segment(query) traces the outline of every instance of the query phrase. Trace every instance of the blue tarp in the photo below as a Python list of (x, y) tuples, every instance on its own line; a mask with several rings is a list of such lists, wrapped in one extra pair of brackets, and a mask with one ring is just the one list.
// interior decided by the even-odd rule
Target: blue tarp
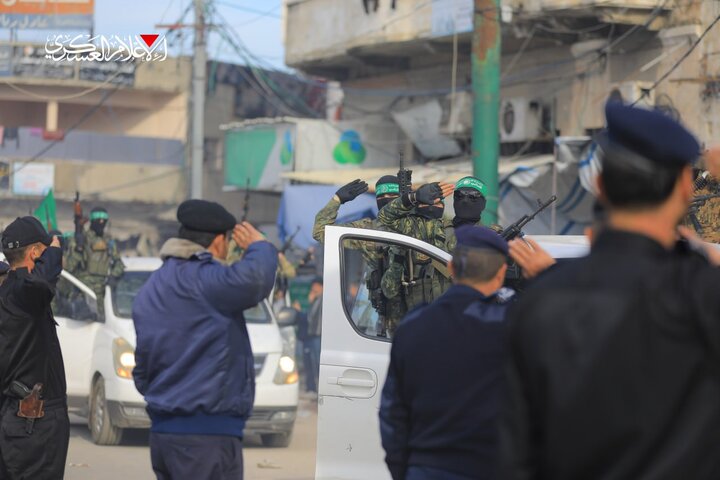
[[(292, 243), (297, 247), (304, 249), (317, 244), (312, 238), (312, 230), (316, 214), (323, 208), (336, 192), (339, 186), (314, 185), (291, 185), (284, 188), (277, 220), (279, 238), (282, 243), (299, 228), (301, 228)], [(342, 224), (366, 217), (376, 218), (377, 212), (377, 207), (374, 195), (370, 194), (365, 194), (341, 206), (336, 224)]]

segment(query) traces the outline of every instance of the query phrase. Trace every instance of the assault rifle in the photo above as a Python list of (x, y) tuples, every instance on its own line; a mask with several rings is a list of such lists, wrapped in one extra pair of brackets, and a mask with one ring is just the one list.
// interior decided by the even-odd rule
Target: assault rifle
[(400, 148), (398, 154), (399, 152), (399, 160), (400, 164), (398, 174), (399, 187), (401, 196), (412, 191), (412, 171), (404, 168), (404, 149)]
[(74, 217), (73, 217), (75, 229), (74, 237), (76, 242), (76, 249), (81, 252), (85, 245), (85, 237), (83, 229), (84, 224), (87, 222), (87, 218), (84, 217), (82, 205), (80, 201), (80, 195), (78, 190), (76, 193), (73, 208)]
[[(404, 168), (404, 148), (399, 148), (398, 153), (400, 166), (399, 167), (398, 175), (399, 191), (401, 197), (412, 192), (412, 171)], [(405, 274), (403, 273), (402, 282), (406, 289), (412, 284), (414, 286), (414, 267), (411, 255), (406, 254), (407, 264), (406, 266), (409, 279), (405, 278)]]
[(538, 209), (529, 215), (525, 215), (511, 225), (504, 229), (501, 234), (503, 238), (508, 241), (523, 235), (522, 228), (530, 222), (540, 213), (557, 200), (557, 196), (553, 195), (544, 204), (538, 199)]
[(249, 212), (250, 192), (250, 179), (248, 176), (246, 184), (244, 203), (243, 210), (243, 216), (241, 222), (241, 223), (247, 221), (248, 216)]
[(287, 238), (282, 247), (279, 252), (285, 254), (292, 246), (293, 241), (301, 229), (299, 225), (296, 230)]

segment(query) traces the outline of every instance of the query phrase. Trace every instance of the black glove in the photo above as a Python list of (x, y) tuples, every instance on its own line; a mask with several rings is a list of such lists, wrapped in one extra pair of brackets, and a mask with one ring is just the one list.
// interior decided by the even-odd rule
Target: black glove
[(360, 179), (357, 179), (340, 188), (336, 193), (337, 197), (340, 199), (340, 203), (343, 204), (347, 202), (352, 201), (360, 195), (368, 191), (368, 184)]
[(422, 186), (415, 192), (411, 192), (403, 196), (403, 204), (407, 206), (417, 206), (418, 204), (433, 205), (437, 200), (442, 198), (442, 190), (439, 183), (432, 183), (430, 184), (426, 184)]

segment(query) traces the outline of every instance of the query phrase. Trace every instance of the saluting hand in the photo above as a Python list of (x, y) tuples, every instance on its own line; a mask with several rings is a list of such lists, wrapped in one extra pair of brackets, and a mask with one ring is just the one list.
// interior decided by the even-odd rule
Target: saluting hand
[(52, 239), (50, 246), (60, 248), (61, 246), (60, 240), (59, 240), (58, 236), (53, 236)]
[(233, 231), (232, 236), (237, 245), (242, 249), (245, 250), (253, 243), (266, 240), (265, 237), (248, 222), (243, 222), (240, 224), (236, 225)]
[(450, 183), (440, 182), (439, 185), (442, 191), (442, 198), (446, 198), (452, 195), (453, 195), (455, 189), (455, 185)]
[(720, 266), (720, 251), (713, 244), (706, 242), (700, 238), (694, 230), (685, 226), (678, 226), (678, 232), (680, 237), (684, 238), (694, 247), (705, 254), (709, 262), (715, 266)]
[(336, 197), (340, 202), (342, 204), (353, 200), (363, 193), (367, 192), (369, 188), (367, 183), (359, 179), (357, 179), (340, 188), (336, 193)]
[(532, 279), (556, 263), (555, 259), (547, 252), (543, 249), (533, 240), (529, 238), (522, 238), (513, 240), (509, 242), (509, 252), (511, 257), (522, 269), (524, 278)]

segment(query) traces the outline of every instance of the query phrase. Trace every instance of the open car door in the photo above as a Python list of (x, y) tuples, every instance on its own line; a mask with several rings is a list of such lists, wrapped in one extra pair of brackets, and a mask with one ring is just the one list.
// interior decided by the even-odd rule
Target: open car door
[(98, 316), (97, 303), (95, 293), (72, 275), (64, 271), (58, 281), (55, 295), (52, 306), (58, 327), (57, 331), (64, 361), (67, 383), (68, 404), (70, 409), (81, 409), (87, 406), (87, 400), (90, 392), (92, 356), (96, 335), (101, 326), (101, 320)]
[(381, 395), (389, 362), (391, 339), (387, 337), (380, 326), (377, 313), (370, 302), (366, 283), (367, 277), (374, 269), (365, 251), (385, 249), (392, 246), (424, 254), (429, 257), (438, 274), (447, 275), (447, 263), (451, 257), (448, 253), (421, 241), (402, 235), (387, 232), (339, 227), (325, 227), (323, 318), (319, 385), (318, 444), (316, 479), (389, 479), (380, 438), (378, 415)]

